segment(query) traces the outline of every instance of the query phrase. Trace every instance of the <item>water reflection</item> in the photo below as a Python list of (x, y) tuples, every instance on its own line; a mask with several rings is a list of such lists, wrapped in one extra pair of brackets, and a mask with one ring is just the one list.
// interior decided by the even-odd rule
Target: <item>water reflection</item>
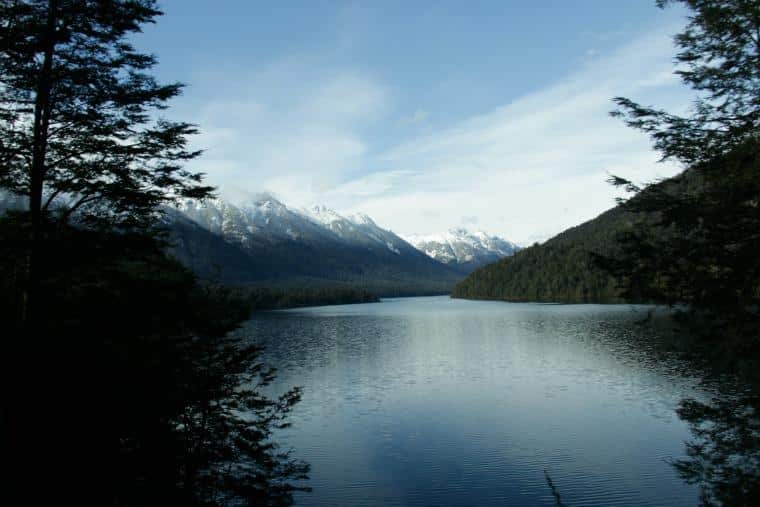
[(759, 397), (733, 397), (717, 398), (706, 404), (692, 399), (684, 400), (678, 410), (679, 417), (690, 424), (693, 437), (686, 445), (687, 457), (674, 461), (673, 465), (686, 482), (700, 486), (702, 506), (756, 506), (760, 495), (760, 421), (758, 417)]
[(684, 396), (705, 401), (710, 397), (680, 358), (659, 345), (650, 326), (635, 325), (647, 316), (648, 307), (541, 305), (458, 301), (445, 298), (403, 299), (380, 304), (311, 309), (258, 315), (245, 331), (267, 346), (268, 362), (280, 367), (280, 386), (303, 385), (305, 396), (293, 415), (294, 426), (282, 436), (312, 467), (312, 494), (296, 498), (303, 505), (557, 505), (559, 493), (563, 505), (696, 505), (699, 500), (699, 487), (684, 482), (670, 463), (689, 458), (682, 443), (690, 438), (689, 425), (674, 412)]

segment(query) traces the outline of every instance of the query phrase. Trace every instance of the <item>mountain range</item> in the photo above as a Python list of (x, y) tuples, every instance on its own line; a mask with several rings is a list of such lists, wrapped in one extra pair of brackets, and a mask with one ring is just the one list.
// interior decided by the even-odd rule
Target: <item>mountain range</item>
[(465, 273), (469, 273), (482, 266), (513, 255), (520, 250), (519, 246), (499, 237), (489, 235), (482, 231), (471, 232), (464, 228), (453, 228), (443, 234), (423, 236), (407, 236), (406, 239), (417, 248), (438, 261), (454, 267)]
[(461, 272), (432, 259), (393, 233), (380, 227), (368, 216), (361, 214), (345, 217), (321, 205), (305, 210), (292, 209), (270, 195), (262, 195), (243, 204), (232, 204), (224, 200), (182, 201), (167, 213), (174, 254), (177, 258), (204, 278), (213, 278), (227, 283), (256, 286), (307, 286), (358, 287), (384, 295), (447, 293), (462, 276)]
[[(381, 227), (365, 214), (344, 216), (325, 206), (316, 206), (306, 209), (291, 208), (269, 194), (261, 194), (241, 203), (233, 203), (220, 199), (182, 200), (165, 210), (164, 223), (169, 232), (170, 250), (178, 259), (204, 279), (242, 286), (297, 287), (345, 287), (366, 289), (381, 295), (400, 295), (448, 293), (456, 283), (476, 267), (515, 252), (516, 246), (506, 241), (480, 233), (472, 234), (460, 228), (415, 246), (391, 231)], [(23, 205), (23, 201), (8, 195), (0, 195), (0, 209)]]

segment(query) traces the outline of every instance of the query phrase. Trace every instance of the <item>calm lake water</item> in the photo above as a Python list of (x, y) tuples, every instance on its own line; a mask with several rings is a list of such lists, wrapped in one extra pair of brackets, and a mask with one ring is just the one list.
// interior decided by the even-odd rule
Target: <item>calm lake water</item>
[(298, 506), (412, 506), (557, 505), (545, 475), (549, 474), (565, 506), (697, 505), (698, 489), (681, 481), (668, 460), (683, 457), (690, 432), (674, 411), (683, 397), (705, 398), (697, 381), (678, 360), (660, 352), (650, 327), (635, 324), (647, 315), (648, 307), (625, 305), (549, 305), (467, 301), (435, 297), (392, 299), (376, 304), (323, 307), (256, 314), (243, 331), (266, 347), (265, 360), (280, 370), (275, 393), (295, 385), (304, 387), (303, 399), (293, 412), (293, 426), (278, 437), (298, 457), (311, 463), (311, 493), (296, 495)]

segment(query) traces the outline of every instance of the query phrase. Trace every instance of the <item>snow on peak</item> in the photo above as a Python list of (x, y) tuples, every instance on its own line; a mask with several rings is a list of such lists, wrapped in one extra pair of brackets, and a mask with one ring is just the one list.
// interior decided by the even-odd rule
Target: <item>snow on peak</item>
[(305, 210), (305, 215), (320, 224), (329, 225), (335, 222), (344, 221), (345, 218), (332, 209), (322, 205), (315, 205)]
[(366, 225), (378, 227), (374, 220), (365, 213), (358, 213), (346, 216), (340, 214), (334, 210), (323, 205), (315, 205), (308, 208), (302, 209), (301, 213), (305, 216), (318, 224), (327, 226), (331, 229), (341, 223), (343, 228), (351, 225), (362, 226)]
[(359, 213), (346, 217), (323, 205), (315, 205), (308, 208), (297, 209), (288, 207), (270, 194), (261, 194), (248, 198), (241, 205), (234, 205), (219, 199), (209, 199), (204, 201), (184, 200), (178, 203), (177, 208), (189, 218), (211, 231), (223, 234), (227, 238), (242, 244), (250, 243), (256, 237), (275, 239), (280, 238), (312, 240), (319, 238), (326, 240), (339, 240), (367, 248), (381, 248), (399, 256), (407, 249), (395, 234), (378, 226), (367, 214)]
[(463, 227), (453, 228), (442, 234), (411, 236), (406, 238), (410, 243), (429, 256), (445, 263), (455, 263), (459, 264), (475, 262), (484, 263), (514, 254), (520, 248), (516, 245), (496, 236), (492, 236), (483, 231), (471, 232)]
[(250, 202), (250, 204), (245, 205), (242, 207), (263, 215), (283, 215), (288, 211), (287, 207), (281, 202), (272, 196), (267, 194), (263, 194)]
[(376, 224), (367, 214), (363, 213), (357, 213), (350, 216), (351, 221), (358, 225), (365, 225), (376, 226)]

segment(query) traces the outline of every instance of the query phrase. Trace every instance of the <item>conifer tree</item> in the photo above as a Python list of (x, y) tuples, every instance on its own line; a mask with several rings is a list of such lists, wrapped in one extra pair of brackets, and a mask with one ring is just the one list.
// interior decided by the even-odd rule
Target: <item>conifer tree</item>
[(145, 220), (158, 204), (179, 196), (204, 197), (211, 189), (201, 183), (201, 175), (184, 170), (182, 164), (200, 154), (187, 148), (187, 137), (197, 131), (193, 125), (155, 117), (183, 89), (180, 83), (160, 84), (148, 72), (156, 63), (156, 57), (136, 50), (128, 38), (161, 14), (154, 0), (1, 0), (0, 5), (0, 109), (0, 187), (29, 197), (29, 207), (33, 216), (49, 212), (56, 201), (65, 201), (65, 219), (76, 210), (91, 218), (122, 224), (135, 224)]
[[(674, 159), (684, 164), (686, 171), (673, 180), (641, 187), (616, 175), (610, 181), (634, 194), (624, 202), (624, 208), (643, 217), (640, 226), (627, 231), (621, 238), (623, 256), (617, 259), (609, 259), (603, 264), (624, 279), (629, 293), (644, 295), (651, 300), (667, 303), (687, 303), (691, 308), (736, 322), (757, 319), (760, 296), (760, 263), (757, 256), (760, 246), (760, 138), (760, 3), (756, 0), (680, 0), (690, 11), (687, 26), (675, 36), (677, 75), (698, 94), (689, 116), (679, 116), (620, 97), (614, 99), (619, 107), (612, 115), (624, 118), (628, 125), (648, 133), (664, 159)], [(663, 7), (676, 1), (660, 0), (657, 5)]]
[(274, 372), (260, 364), (259, 350), (229, 335), (248, 317), (248, 305), (227, 291), (199, 284), (192, 274), (166, 255), (165, 245), (150, 234), (160, 205), (181, 197), (202, 198), (212, 192), (199, 175), (182, 166), (200, 154), (188, 147), (188, 137), (197, 131), (192, 124), (169, 121), (158, 116), (183, 89), (179, 83), (161, 84), (149, 73), (157, 58), (135, 50), (130, 38), (161, 14), (154, 0), (0, 0), (0, 188), (28, 199), (28, 216), (0, 216), (0, 319), (4, 323), (0, 364), (0, 505), (73, 505), (289, 505), (298, 487), (290, 482), (305, 477), (309, 467), (278, 447), (272, 437), (300, 396), (296, 388), (270, 400), (260, 390), (274, 379)]
[(663, 159), (675, 159), (687, 165), (708, 161), (727, 154), (757, 134), (760, 126), (760, 4), (757, 0), (656, 0), (659, 8), (678, 3), (683, 4), (690, 12), (685, 29), (673, 38), (678, 51), (675, 57), (676, 73), (685, 84), (698, 93), (689, 116), (681, 116), (659, 109), (639, 104), (628, 98), (620, 97), (613, 99), (619, 107), (612, 115), (624, 118), (628, 125), (650, 134)]
[(188, 136), (197, 132), (192, 124), (171, 121), (155, 116), (183, 89), (180, 83), (160, 84), (148, 72), (156, 63), (156, 57), (136, 50), (129, 37), (161, 14), (154, 0), (0, 0), (0, 188), (28, 198), (31, 227), (28, 261), (28, 322), (39, 319), (39, 288), (44, 257), (45, 227), (57, 202), (60, 206), (54, 219), (65, 224), (76, 213), (79, 221), (96, 225), (145, 226), (158, 205), (179, 196), (202, 197), (212, 190), (201, 182), (202, 175), (185, 170), (182, 164), (200, 154), (188, 148)]

